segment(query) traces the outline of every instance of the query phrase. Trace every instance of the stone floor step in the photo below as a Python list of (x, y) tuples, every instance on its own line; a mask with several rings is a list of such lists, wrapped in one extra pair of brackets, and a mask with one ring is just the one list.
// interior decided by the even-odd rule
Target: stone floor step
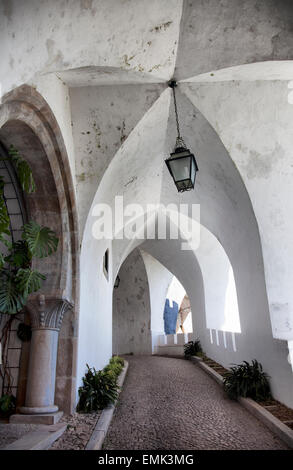
[(183, 345), (161, 345), (163, 346), (159, 346), (157, 350), (157, 355), (173, 355), (178, 356), (176, 355), (183, 356), (184, 354), (184, 349)]
[(37, 414), (31, 415), (21, 414), (17, 414), (11, 415), (9, 421), (10, 423), (14, 423), (29, 424), (29, 423), (34, 424), (55, 425), (59, 422), (63, 415), (63, 411), (58, 411), (58, 412), (47, 414)]
[(45, 450), (49, 448), (53, 443), (57, 439), (61, 436), (67, 427), (67, 423), (60, 423), (53, 425), (46, 425), (40, 426), (38, 430), (30, 432), (24, 435), (24, 436), (3, 448), (2, 450)]

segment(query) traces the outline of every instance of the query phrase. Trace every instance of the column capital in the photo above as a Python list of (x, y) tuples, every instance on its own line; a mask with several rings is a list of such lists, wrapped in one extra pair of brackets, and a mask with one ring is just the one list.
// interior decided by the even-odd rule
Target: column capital
[(67, 311), (72, 309), (73, 305), (67, 299), (57, 298), (49, 298), (42, 294), (28, 301), (27, 306), (30, 315), (31, 321), (32, 329), (51, 329), (55, 330), (60, 331), (61, 326), (64, 315)]

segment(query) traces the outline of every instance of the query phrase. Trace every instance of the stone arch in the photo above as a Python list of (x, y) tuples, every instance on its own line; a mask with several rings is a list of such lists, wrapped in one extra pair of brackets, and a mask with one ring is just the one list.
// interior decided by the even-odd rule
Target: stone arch
[[(232, 265), (225, 249), (214, 234), (202, 224), (188, 216), (181, 214), (180, 221), (184, 220), (184, 225), (180, 225), (173, 208), (166, 212), (166, 226), (167, 241), (173, 238), (170, 234), (172, 230), (173, 236), (177, 231), (182, 249), (176, 249), (172, 255), (180, 261), (179, 252), (187, 250), (188, 256), (199, 265), (201, 273), (205, 296), (205, 324), (208, 329), (212, 329), (233, 332), (241, 332), (236, 284)], [(142, 239), (148, 224), (155, 223), (155, 218), (160, 216), (151, 213), (149, 220), (147, 212), (143, 215), (133, 219), (125, 226), (133, 224), (139, 228), (138, 238), (130, 241), (115, 239), (112, 245), (120, 255), (120, 264), (113, 264), (113, 281), (120, 270), (122, 266), (136, 249), (149, 251), (158, 240), (157, 236), (154, 241)], [(188, 241), (187, 224), (192, 225), (193, 236), (199, 237)], [(152, 275), (150, 265), (142, 252), (145, 263), (149, 280)], [(173, 270), (169, 271), (176, 277), (180, 270), (177, 265), (176, 274)], [(216, 271), (214, 265), (218, 266)]]
[[(47, 103), (37, 91), (30, 86), (22, 85), (4, 96), (0, 111), (0, 140), (7, 149), (12, 143), (27, 160), (31, 166), (37, 189), (35, 193), (25, 196), (25, 202), (28, 215), (28, 219), (32, 219), (55, 230), (59, 238), (58, 252), (50, 257), (35, 262), (34, 267), (47, 274), (47, 278), (41, 291), (45, 298), (46, 305), (50, 306), (51, 312), (53, 303), (58, 299), (59, 304), (63, 300), (75, 305), (73, 312), (65, 317), (61, 330), (59, 345), (59, 355), (62, 355), (62, 361), (58, 361), (56, 385), (56, 403), (69, 412), (73, 407), (72, 392), (75, 386), (75, 340), (77, 323), (79, 288), (78, 284), (79, 276), (79, 264), (78, 253), (79, 249), (77, 216), (74, 191), (67, 153), (60, 129), (52, 111)], [(22, 365), (21, 380), (23, 384), (19, 400), (19, 406), (24, 403), (27, 361)], [(59, 329), (58, 314), (50, 312), (52, 322), (58, 322), (54, 326)], [(31, 296), (30, 302), (38, 303), (37, 296)]]
[[(246, 309), (243, 300), (243, 294), (245, 287), (238, 284), (235, 276), (238, 298), (240, 289), (240, 297), (239, 308), (241, 327), (241, 332), (226, 331), (216, 326), (208, 327), (206, 320), (207, 316), (206, 311), (207, 301), (206, 297), (205, 280), (201, 264), (196, 255), (192, 256), (186, 252), (180, 252), (181, 262), (178, 262), (179, 258), (173, 255), (180, 251), (180, 240), (156, 240), (156, 243), (148, 241), (141, 245), (143, 250), (150, 254), (174, 274), (184, 287), (191, 303), (194, 338), (199, 337), (203, 348), (207, 355), (226, 367), (230, 367), (232, 363), (240, 363), (244, 360), (250, 361), (255, 358), (259, 360), (269, 375), (272, 389), (274, 396), (290, 406), (292, 395), (290, 391), (292, 386), (292, 376), (290, 372), (290, 365), (287, 361), (287, 352), (285, 343), (273, 339), (268, 323), (268, 318), (265, 311), (259, 312), (259, 319), (255, 315), (255, 311)], [(255, 298), (251, 298), (247, 305), (252, 305)]]
[[(162, 161), (170, 151), (174, 141), (175, 123), (172, 113), (169, 117), (170, 93), (166, 89), (124, 142), (109, 165), (98, 188), (93, 204), (105, 203), (114, 208), (116, 194), (123, 194), (125, 204), (139, 202), (144, 209), (150, 196), (150, 203), (167, 205), (171, 203), (201, 204), (201, 219), (204, 225), (219, 241), (230, 260), (235, 278), (241, 326), (241, 331), (236, 338), (236, 346), (222, 347), (225, 341), (221, 332), (219, 344), (210, 342), (210, 333), (202, 321), (200, 327), (205, 340), (207, 352), (227, 366), (232, 362), (258, 357), (272, 378), (273, 388), (276, 397), (289, 404), (291, 400), (285, 386), (281, 389), (278, 384), (282, 382), (291, 387), (292, 379), (289, 373), (286, 345), (273, 339), (269, 313), (261, 244), (258, 225), (251, 202), (250, 195), (238, 169), (217, 133), (205, 117), (184, 93), (180, 93), (180, 107), (186, 141), (199, 157), (198, 162), (200, 169), (194, 191), (179, 196)], [(106, 340), (106, 335), (111, 333), (111, 303), (105, 298), (112, 294), (110, 286), (123, 260), (139, 243), (122, 240), (96, 240), (93, 236), (94, 214), (91, 209), (86, 225), (81, 256), (83, 268), (81, 288), (82, 324), (80, 367), (79, 379), (83, 374), (83, 369), (87, 359), (102, 365), (107, 361), (111, 353), (111, 347)], [(202, 275), (196, 259), (191, 266), (189, 259), (185, 260), (192, 274), (184, 280), (184, 273), (178, 274), (179, 257), (172, 258), (172, 248), (167, 252), (158, 239), (153, 245), (150, 254), (164, 264), (160, 257), (164, 253), (170, 266), (165, 265), (182, 283), (192, 303), (192, 312), (201, 311), (201, 318), (206, 318)], [(112, 276), (107, 285), (97, 274), (102, 254), (110, 246), (112, 259)], [(87, 347), (88, 338), (93, 336), (102, 327), (100, 354)], [(196, 281), (197, 297), (193, 285), (186, 285), (193, 276)], [(89, 301), (87, 292), (89, 287), (94, 294)], [(99, 313), (101, 302), (107, 315)], [(88, 309), (94, 310), (89, 318)], [(211, 335), (216, 334), (215, 330), (211, 330)], [(180, 260), (185, 257), (180, 252)], [(128, 176), (131, 168), (131, 180)], [(182, 85), (178, 84), (179, 93)], [(202, 284), (202, 291), (197, 287)], [(148, 162), (147, 166), (140, 162)]]

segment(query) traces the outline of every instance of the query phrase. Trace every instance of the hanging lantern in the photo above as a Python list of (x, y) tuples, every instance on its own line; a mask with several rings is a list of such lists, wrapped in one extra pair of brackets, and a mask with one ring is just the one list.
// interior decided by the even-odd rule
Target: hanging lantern
[(167, 166), (170, 173), (179, 192), (182, 192), (190, 190), (194, 188), (195, 179), (198, 168), (194, 155), (187, 149), (182, 137), (181, 138), (180, 133), (178, 115), (176, 99), (175, 92), (175, 88), (177, 85), (175, 81), (170, 81), (169, 84), (173, 91), (174, 102), (177, 130), (178, 135), (177, 136), (175, 148), (173, 153), (171, 153), (169, 158), (165, 160)]
[(198, 170), (197, 164), (194, 156), (188, 149), (181, 147), (176, 147), (174, 153), (171, 153), (169, 158), (165, 160), (170, 173), (179, 192), (182, 192), (190, 190), (194, 188), (196, 173)]

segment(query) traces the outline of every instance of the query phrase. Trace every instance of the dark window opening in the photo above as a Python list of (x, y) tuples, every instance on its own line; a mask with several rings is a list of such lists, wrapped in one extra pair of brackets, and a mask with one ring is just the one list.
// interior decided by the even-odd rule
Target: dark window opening
[(109, 275), (109, 249), (107, 249), (104, 255), (103, 260), (103, 268), (104, 274), (108, 281)]

